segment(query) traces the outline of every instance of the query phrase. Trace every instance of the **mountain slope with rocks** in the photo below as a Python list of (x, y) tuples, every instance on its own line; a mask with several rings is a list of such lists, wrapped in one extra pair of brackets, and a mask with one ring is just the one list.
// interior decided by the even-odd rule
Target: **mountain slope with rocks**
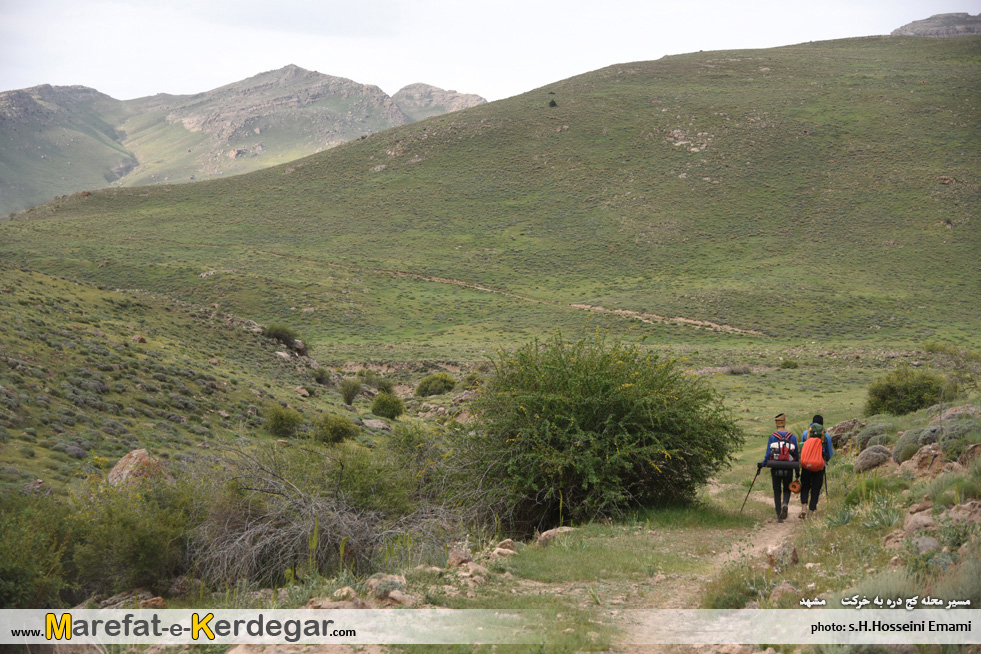
[(299, 158), (372, 133), (485, 102), (480, 96), (447, 91), (426, 85), (411, 85), (391, 98), (377, 87), (291, 65), (202, 93), (182, 96), (162, 94), (122, 102), (85, 86), (54, 87), (47, 85), (0, 93), (0, 214), (19, 211), (65, 194), (113, 185), (129, 186), (200, 179), (248, 172)]
[(912, 22), (893, 31), (890, 35), (897, 36), (917, 36), (941, 38), (945, 38), (981, 34), (981, 14), (974, 16), (967, 13), (951, 13), (947, 14), (938, 14), (926, 19)]

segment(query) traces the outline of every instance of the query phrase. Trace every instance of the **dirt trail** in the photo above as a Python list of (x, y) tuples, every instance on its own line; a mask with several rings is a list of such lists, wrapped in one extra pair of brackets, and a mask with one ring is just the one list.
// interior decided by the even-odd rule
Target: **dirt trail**
[[(751, 562), (765, 556), (768, 550), (792, 538), (794, 532), (800, 521), (798, 517), (799, 503), (795, 502), (796, 496), (791, 497), (790, 512), (786, 521), (779, 523), (774, 513), (770, 484), (763, 484), (763, 489), (757, 484), (748, 500), (765, 504), (772, 513), (745, 538), (734, 542), (724, 551), (720, 552), (709, 559), (710, 571), (706, 574), (681, 576), (665, 579), (666, 587), (644, 605), (631, 607), (637, 609), (666, 609), (697, 608), (707, 583), (728, 563), (739, 561)], [(619, 645), (615, 643), (610, 651), (617, 654), (668, 653), (677, 654), (720, 650), (725, 646), (716, 646), (708, 650), (689, 645), (647, 645), (623, 644), (642, 639), (645, 628), (643, 624), (624, 626)], [(713, 496), (735, 485), (721, 485), (713, 482), (708, 495)]]

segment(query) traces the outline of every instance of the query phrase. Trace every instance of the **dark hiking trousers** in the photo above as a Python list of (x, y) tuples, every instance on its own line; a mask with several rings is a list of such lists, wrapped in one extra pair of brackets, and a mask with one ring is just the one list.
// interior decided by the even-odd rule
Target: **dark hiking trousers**
[(779, 470), (775, 469), (771, 471), (772, 488), (773, 486), (775, 509), (779, 518), (783, 504), (789, 504), (791, 493), (789, 485), (793, 479), (793, 473), (789, 470)]
[(803, 469), (800, 476), (801, 486), (800, 498), (802, 505), (807, 505), (810, 511), (816, 510), (820, 494), (825, 478), (825, 470), (817, 471), (811, 471)]

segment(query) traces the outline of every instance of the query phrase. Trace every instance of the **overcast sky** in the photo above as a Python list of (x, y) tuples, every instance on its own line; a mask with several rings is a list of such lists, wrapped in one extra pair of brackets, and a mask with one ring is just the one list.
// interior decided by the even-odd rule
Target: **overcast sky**
[(981, 0), (671, 0), (493, 0), (129, 0), (0, 0), (0, 91), (45, 84), (90, 86), (120, 100), (160, 93), (189, 94), (205, 91), (289, 64), (378, 86), (389, 94), (414, 81), (476, 94), (491, 100), (512, 96), (564, 78), (614, 64), (703, 50), (758, 48), (847, 37), (886, 34), (903, 25), (939, 13), (981, 13)]

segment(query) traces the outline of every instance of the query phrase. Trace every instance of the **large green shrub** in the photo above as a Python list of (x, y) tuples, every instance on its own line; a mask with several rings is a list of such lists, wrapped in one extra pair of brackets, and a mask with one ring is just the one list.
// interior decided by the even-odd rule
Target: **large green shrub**
[(452, 376), (444, 372), (437, 372), (422, 379), (415, 390), (417, 396), (425, 397), (442, 394), (448, 392), (454, 388), (456, 381)]
[(314, 426), (314, 435), (317, 440), (330, 444), (334, 444), (356, 437), (360, 430), (356, 424), (346, 417), (335, 414), (328, 414), (316, 422)]
[(137, 486), (112, 487), (105, 484), (93, 484), (77, 497), (76, 544), (73, 559), (81, 586), (88, 591), (110, 594), (134, 588), (146, 588), (156, 593), (164, 592), (174, 577), (185, 572), (188, 535), (201, 504), (190, 486), (161, 481), (157, 483), (144, 482)]
[(866, 415), (885, 413), (896, 415), (905, 415), (937, 403), (956, 394), (957, 389), (955, 384), (930, 371), (918, 370), (906, 366), (902, 366), (891, 372), (874, 380), (869, 384), (867, 401), (865, 408)]
[(543, 529), (570, 520), (578, 521), (621, 513), (629, 508), (693, 500), (698, 487), (726, 465), (743, 442), (743, 435), (719, 396), (701, 379), (687, 373), (677, 361), (645, 353), (639, 347), (599, 337), (585, 337), (569, 343), (558, 334), (548, 343), (533, 342), (513, 352), (498, 352), (492, 375), (473, 402), (480, 444), (467, 450), (480, 454), (483, 480), (492, 480), (499, 490), (498, 500), (518, 527)]
[(267, 413), (266, 427), (270, 434), (278, 438), (291, 438), (295, 436), (298, 429), (303, 422), (303, 418), (297, 411), (276, 405), (270, 407)]
[(65, 508), (56, 501), (46, 497), (31, 498), (11, 495), (10, 497), (0, 497), (0, 609), (56, 608), (63, 605), (61, 594), (71, 586), (65, 566), (70, 534), (66, 524)]
[(394, 419), (404, 414), (405, 410), (403, 401), (395, 395), (390, 393), (382, 392), (377, 395), (373, 401), (371, 408), (372, 413), (379, 416), (390, 419)]

